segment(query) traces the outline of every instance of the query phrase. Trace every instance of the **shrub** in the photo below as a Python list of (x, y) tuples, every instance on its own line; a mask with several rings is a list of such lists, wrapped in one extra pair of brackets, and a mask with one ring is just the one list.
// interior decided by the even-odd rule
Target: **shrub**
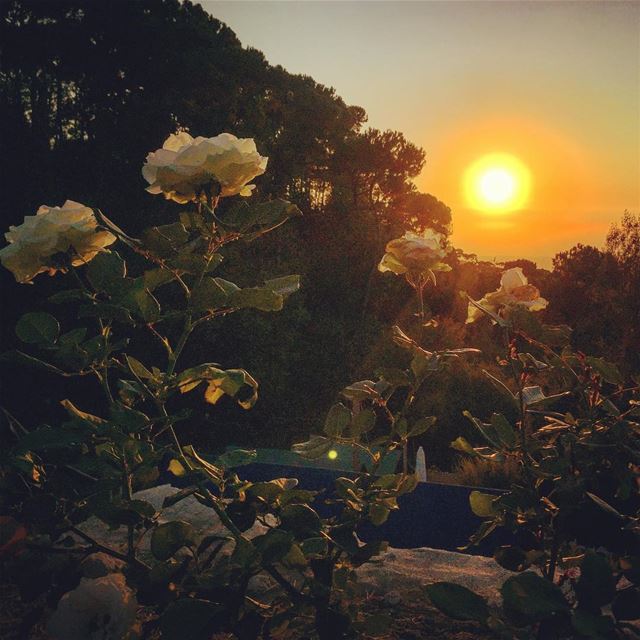
[(544, 325), (519, 306), (485, 305), (471, 301), (474, 321), (484, 314), (503, 329), (507, 350), (500, 362), (504, 373), (500, 378), (487, 374), (519, 412), (515, 422), (496, 412), (486, 422), (466, 411), (466, 415), (484, 441), (483, 446), (472, 446), (463, 436), (456, 439), (451, 445), (477, 460), (498, 464), (508, 460), (520, 470), (507, 491), (498, 496), (475, 491), (470, 494), (470, 508), (484, 521), (469, 542), (474, 545), (499, 527), (512, 531), (514, 542), (496, 549), (494, 555), (499, 564), (519, 574), (508, 579), (501, 588), (502, 610), (491, 614), (484, 599), (462, 587), (441, 582), (426, 588), (435, 606), (454, 618), (478, 620), (504, 638), (572, 638), (579, 637), (622, 638), (631, 626), (628, 621), (640, 618), (640, 502), (639, 483), (640, 441), (639, 380), (626, 387), (617, 367), (605, 359), (572, 352), (567, 345), (569, 336), (566, 327)]
[[(19, 318), (15, 331), (25, 347), (2, 356), (7, 363), (30, 366), (65, 379), (68, 397), (60, 401), (67, 419), (29, 429), (8, 416), (16, 441), (0, 462), (4, 511), (11, 513), (6, 549), (13, 560), (6, 565), (26, 600), (47, 593), (49, 604), (63, 603), (50, 628), (62, 638), (69, 601), (92, 599), (92, 610), (80, 623), (89, 630), (102, 609), (105, 634), (124, 636), (137, 600), (156, 611), (144, 632), (158, 628), (165, 639), (205, 640), (220, 630), (243, 638), (274, 637), (287, 628), (328, 640), (353, 635), (364, 623), (361, 613), (345, 597), (353, 594), (353, 569), (381, 552), (383, 542), (361, 543), (356, 534), (363, 522), (381, 523), (397, 505), (397, 498), (415, 487), (416, 477), (406, 474), (374, 475), (384, 453), (406, 442), (407, 433), (383, 432), (372, 454), (375, 471), (337, 480), (334, 495), (324, 496), (297, 488), (295, 478), (252, 483), (241, 479), (239, 467), (255, 458), (254, 450), (236, 450), (226, 455), (204, 454), (185, 441), (198, 421), (190, 421), (196, 407), (205, 405), (213, 415), (204, 414), (199, 425), (216, 434), (215, 413), (221, 402), (233, 401), (242, 411), (252, 409), (258, 398), (258, 382), (248, 371), (211, 362), (186, 363), (185, 352), (195, 358), (199, 331), (240, 310), (278, 311), (299, 287), (299, 276), (287, 275), (242, 287), (217, 274), (223, 260), (238, 253), (228, 248), (253, 242), (301, 211), (284, 200), (228, 202), (233, 195), (250, 195), (248, 181), (264, 172), (266, 163), (251, 140), (238, 140), (229, 134), (207, 139), (181, 134), (170, 136), (162, 149), (148, 156), (144, 171), (152, 192), (186, 205), (178, 220), (145, 230), (138, 239), (129, 235), (98, 210), (68, 201), (62, 208), (45, 207), (7, 235), (10, 245), (0, 251), (1, 262), (23, 283), (45, 272), (62, 274), (67, 287), (47, 300), (62, 312), (30, 311)], [(162, 511), (189, 498), (211, 509), (210, 521), (222, 526), (203, 535), (185, 520), (161, 521)], [(81, 582), (80, 560), (98, 551), (122, 562), (121, 576)], [(353, 415), (345, 406), (329, 414), (324, 431), (336, 438), (345, 429), (353, 438), (369, 427), (371, 412)], [(91, 535), (87, 524), (92, 517), (125, 534), (124, 550)], [(246, 594), (250, 580), (261, 575), (271, 580), (277, 590), (269, 607)], [(158, 509), (136, 492), (169, 481), (180, 487)], [(90, 408), (79, 382), (94, 381), (102, 392), (102, 402)], [(127, 618), (112, 620), (113, 603), (125, 593)], [(142, 539), (149, 538), (152, 561), (139, 554)], [(330, 502), (332, 516), (321, 519), (317, 509)], [(250, 538), (248, 531), (258, 522), (265, 532)], [(326, 446), (313, 440), (306, 454)]]

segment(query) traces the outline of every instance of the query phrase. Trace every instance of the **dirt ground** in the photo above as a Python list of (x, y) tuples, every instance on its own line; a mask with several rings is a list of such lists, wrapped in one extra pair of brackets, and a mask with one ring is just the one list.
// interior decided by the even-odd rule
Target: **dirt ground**
[[(487, 640), (493, 636), (485, 632), (476, 624), (452, 621), (435, 610), (426, 600), (402, 604), (392, 607), (388, 606), (381, 597), (370, 596), (362, 602), (362, 609), (371, 615), (385, 613), (391, 616), (393, 620), (392, 626), (388, 633), (375, 637), (379, 640)], [(10, 585), (0, 583), (0, 640), (47, 640), (48, 636), (41, 621), (34, 625), (33, 621), (41, 618), (46, 603), (42, 600), (26, 604), (22, 603), (16, 589)], [(230, 636), (217, 634), (210, 640), (231, 640)], [(155, 640), (160, 637), (154, 633), (148, 640)], [(374, 636), (362, 636), (362, 640), (368, 640)], [(145, 612), (141, 609), (141, 616), (145, 617)]]

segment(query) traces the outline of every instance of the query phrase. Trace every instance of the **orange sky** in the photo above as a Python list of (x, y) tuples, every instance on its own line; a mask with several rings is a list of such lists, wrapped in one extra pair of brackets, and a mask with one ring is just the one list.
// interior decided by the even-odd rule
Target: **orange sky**
[[(602, 246), (609, 226), (626, 210), (640, 212), (640, 1), (519, 1), (345, 2), (235, 2), (208, 0), (202, 5), (235, 31), (245, 46), (260, 48), (272, 64), (280, 64), (293, 73), (304, 73), (337, 90), (347, 103), (365, 107), (371, 127), (398, 129), (427, 152), (427, 165), (416, 181), (419, 188), (438, 197), (453, 209), (453, 244), (484, 258), (528, 257), (548, 267), (554, 254), (579, 242)], [(461, 187), (465, 170), (479, 158), (494, 151), (517, 156), (531, 171), (531, 192), (526, 208), (511, 214), (491, 215), (470, 209)]]

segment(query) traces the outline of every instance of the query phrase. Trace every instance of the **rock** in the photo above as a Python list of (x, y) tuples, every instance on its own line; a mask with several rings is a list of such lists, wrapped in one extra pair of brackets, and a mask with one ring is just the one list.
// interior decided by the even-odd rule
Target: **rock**
[[(166, 498), (178, 492), (176, 488), (170, 485), (162, 485), (153, 488), (137, 492), (133, 495), (133, 499), (149, 502), (159, 512), (158, 523), (162, 523), (174, 520), (182, 520), (190, 523), (196, 529), (198, 539), (210, 534), (228, 535), (228, 531), (211, 508), (201, 504), (195, 497), (190, 496), (163, 510), (162, 505)], [(125, 527), (113, 530), (97, 518), (93, 517), (82, 523), (79, 527), (82, 531), (103, 544), (122, 553), (126, 553), (127, 543), (127, 531)], [(150, 542), (151, 536), (149, 532), (137, 543), (138, 557), (146, 562), (151, 561)], [(251, 538), (266, 532), (268, 528), (257, 522), (244, 535)], [(135, 534), (137, 539), (140, 534)]]
[[(498, 590), (504, 581), (513, 574), (500, 566), (491, 558), (426, 548), (410, 549), (400, 549), (390, 548), (386, 553), (357, 569), (358, 579), (365, 590), (385, 598), (390, 597), (389, 607), (398, 597), (402, 601), (408, 591), (419, 589), (430, 583), (440, 581), (450, 581), (464, 586), (487, 598), (493, 605), (500, 601)], [(228, 535), (227, 531), (214, 512), (191, 496), (162, 511), (162, 503), (166, 497), (174, 494), (177, 490), (168, 484), (136, 493), (133, 498), (148, 501), (161, 513), (157, 521), (183, 520), (189, 522), (197, 530), (199, 539), (213, 533)], [(80, 525), (82, 530), (107, 545), (123, 552), (126, 548), (126, 529), (111, 530), (95, 517)], [(255, 595), (277, 593), (278, 587), (270, 577), (261, 574), (252, 579), (249, 591)], [(150, 535), (145, 535), (138, 547), (142, 560), (153, 561), (149, 548)], [(244, 534), (250, 538), (265, 533), (268, 528), (258, 522)]]
[(499, 566), (493, 558), (489, 558), (427, 548), (409, 549), (397, 549), (393, 548), (373, 561), (364, 565), (357, 569), (358, 580), (368, 591), (384, 597), (394, 591), (402, 597), (404, 593), (421, 588), (430, 583), (441, 581), (453, 582), (466, 587), (487, 598), (492, 605), (500, 603), (499, 587), (513, 573)]
[(95, 579), (82, 578), (78, 587), (62, 596), (55, 611), (49, 620), (47, 629), (52, 638), (59, 640), (121, 640), (127, 636), (133, 628), (136, 620), (137, 602), (134, 593), (127, 587), (123, 574), (111, 574)]
[(80, 566), (83, 577), (90, 578), (98, 578), (113, 573), (119, 573), (126, 563), (104, 553), (94, 553), (87, 557), (81, 562)]

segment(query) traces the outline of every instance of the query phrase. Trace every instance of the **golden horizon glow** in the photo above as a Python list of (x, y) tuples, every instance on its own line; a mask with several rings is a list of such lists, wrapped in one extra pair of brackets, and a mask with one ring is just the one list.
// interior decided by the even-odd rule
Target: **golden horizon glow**
[(492, 153), (483, 156), (472, 164), (466, 171), (463, 179), (465, 196), (470, 207), (491, 214), (503, 214), (524, 208), (528, 201), (531, 187), (531, 174), (528, 168), (515, 156), (505, 153)]

